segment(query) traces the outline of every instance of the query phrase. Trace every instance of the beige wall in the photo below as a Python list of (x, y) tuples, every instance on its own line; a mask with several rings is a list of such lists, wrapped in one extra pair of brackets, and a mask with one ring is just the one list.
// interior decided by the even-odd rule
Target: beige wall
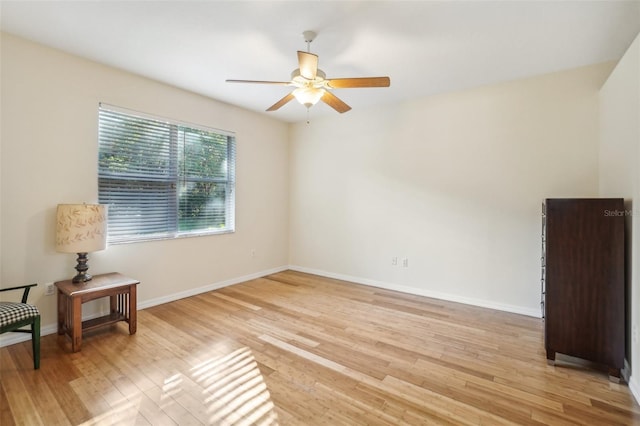
[[(579, 197), (598, 196), (598, 91), (614, 64), (608, 63), (404, 103), (383, 108), (350, 111), (348, 115), (312, 120), (311, 124), (299, 124), (292, 127), (290, 197), (290, 263), (297, 269), (421, 294), (533, 315), (540, 315), (540, 263), (541, 201), (548, 197)], [(399, 266), (392, 266), (391, 257), (399, 257)], [(408, 267), (402, 267), (402, 258), (408, 258)]]
[[(236, 132), (238, 141), (236, 234), (113, 246), (89, 257), (92, 273), (116, 270), (141, 279), (140, 298), (142, 307), (287, 266), (375, 285), (539, 316), (540, 240), (540, 203), (545, 197), (598, 196), (598, 91), (614, 64), (604, 64), (373, 109), (364, 109), (290, 126), (247, 111), (3, 34), (1, 75), (0, 274), (2, 287), (31, 281), (41, 283), (31, 299), (43, 310), (45, 332), (55, 328), (55, 298), (43, 295), (43, 284), (72, 276), (75, 256), (55, 252), (53, 241), (54, 210), (57, 203), (97, 201), (97, 105), (102, 102)], [(398, 257), (398, 266), (391, 266), (391, 257)]]
[(629, 320), (627, 334), (630, 344), (627, 351), (627, 356), (631, 366), (630, 387), (637, 399), (640, 400), (640, 345), (638, 333), (640, 333), (640, 263), (638, 254), (640, 250), (640, 166), (640, 34), (619, 62), (600, 91), (601, 116), (600, 135), (600, 195), (606, 197), (623, 197), (629, 214), (626, 218), (627, 224), (627, 246), (628, 250), (627, 267)]
[(43, 312), (43, 332), (49, 332), (55, 328), (55, 296), (44, 296), (44, 283), (70, 278), (74, 274), (75, 256), (54, 252), (54, 217), (57, 203), (97, 202), (97, 103), (102, 102), (162, 116), (236, 132), (237, 144), (236, 233), (231, 234), (111, 246), (106, 251), (90, 254), (90, 273), (117, 271), (140, 279), (139, 300), (142, 306), (181, 294), (286, 267), (288, 256), (288, 126), (270, 118), (76, 57), (2, 33), (1, 66), (1, 238), (1, 285), (5, 287), (34, 282), (41, 284), (30, 298)]

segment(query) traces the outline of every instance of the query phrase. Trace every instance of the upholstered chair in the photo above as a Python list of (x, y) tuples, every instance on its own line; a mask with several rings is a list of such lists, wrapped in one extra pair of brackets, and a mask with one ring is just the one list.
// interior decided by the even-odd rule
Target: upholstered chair
[[(12, 290), (23, 290), (21, 302), (16, 302), (0, 301), (0, 334), (7, 332), (22, 332), (31, 334), (32, 346), (33, 353), (34, 369), (39, 369), (40, 363), (40, 333), (41, 319), (39, 311), (36, 306), (28, 304), (27, 300), (30, 288), (38, 284), (27, 285), (8, 288), (0, 288), (0, 292)], [(29, 326), (29, 329), (22, 328)]]

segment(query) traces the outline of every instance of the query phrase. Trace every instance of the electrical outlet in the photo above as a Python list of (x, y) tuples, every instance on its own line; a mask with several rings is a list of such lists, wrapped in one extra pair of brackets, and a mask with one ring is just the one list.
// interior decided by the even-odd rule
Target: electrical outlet
[(45, 295), (49, 296), (54, 295), (55, 291), (55, 288), (54, 283), (50, 282), (49, 283), (45, 283)]
[(393, 266), (397, 266), (398, 264), (398, 258), (396, 257), (392, 257), (391, 260), (391, 265)]
[(405, 268), (409, 267), (408, 258), (403, 258), (402, 262), (402, 266)]

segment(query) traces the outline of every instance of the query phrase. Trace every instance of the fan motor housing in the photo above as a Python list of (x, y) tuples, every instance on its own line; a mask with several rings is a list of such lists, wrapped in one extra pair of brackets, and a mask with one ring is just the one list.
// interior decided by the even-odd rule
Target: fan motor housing
[(305, 86), (320, 87), (324, 87), (324, 82), (326, 78), (326, 74), (322, 70), (318, 69), (317, 70), (315, 79), (310, 80), (302, 76), (299, 68), (294, 70), (291, 74), (291, 79), (296, 85), (300, 87)]

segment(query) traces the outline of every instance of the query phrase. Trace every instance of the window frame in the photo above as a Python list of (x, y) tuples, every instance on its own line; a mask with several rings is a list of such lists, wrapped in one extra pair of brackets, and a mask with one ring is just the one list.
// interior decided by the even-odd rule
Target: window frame
[[(171, 229), (168, 225), (162, 232), (140, 233), (145, 227), (134, 227), (135, 231), (129, 234), (113, 236), (109, 231), (107, 240), (110, 245), (114, 245), (148, 241), (165, 240), (235, 233), (235, 191), (236, 139), (235, 133), (228, 131), (159, 116), (112, 105), (100, 102), (98, 109), (98, 196), (101, 204), (109, 195), (114, 196), (114, 192), (103, 194), (103, 189), (102, 180), (108, 181), (112, 184), (117, 181), (129, 181), (133, 187), (136, 183), (141, 186), (154, 182), (163, 182), (169, 185), (175, 196), (174, 201), (165, 203), (167, 214), (171, 219), (166, 220), (174, 225)], [(137, 175), (126, 172), (120, 173), (102, 170), (101, 157), (103, 153), (102, 124), (102, 111), (109, 113), (162, 124), (170, 127), (170, 133), (169, 162), (172, 169), (166, 178), (160, 179), (150, 174), (141, 173)], [(180, 194), (182, 186), (186, 187), (188, 183), (201, 181), (213, 183), (224, 187), (225, 198), (223, 202), (224, 208), (225, 226), (221, 228), (203, 228), (191, 230), (180, 230)], [(187, 138), (183, 130), (209, 133), (218, 137), (226, 137), (226, 179), (218, 177), (213, 174), (205, 177), (199, 176), (189, 176), (180, 170), (180, 160), (186, 151), (184, 145)], [(178, 136), (181, 131), (185, 137), (181, 141)], [(107, 220), (111, 228), (111, 218)], [(136, 192), (132, 188), (130, 193)], [(145, 221), (143, 215), (141, 221)]]

